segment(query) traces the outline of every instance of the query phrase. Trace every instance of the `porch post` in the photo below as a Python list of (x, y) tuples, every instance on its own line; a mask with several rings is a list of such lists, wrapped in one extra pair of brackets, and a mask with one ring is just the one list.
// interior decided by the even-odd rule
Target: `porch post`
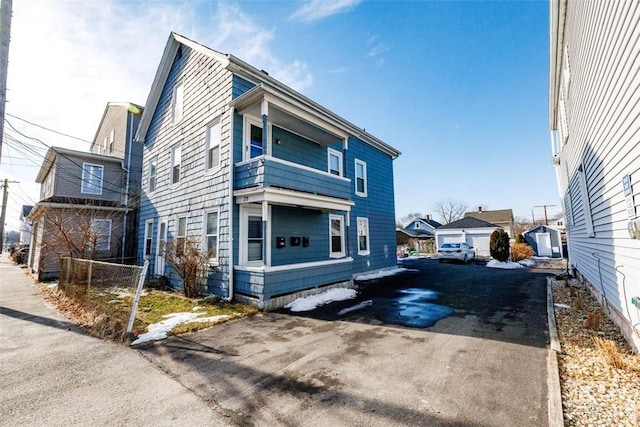
[(267, 248), (270, 243), (270, 239), (267, 238), (268, 236), (267, 232), (268, 228), (268, 202), (263, 200), (261, 205), (262, 209), (262, 235), (263, 239), (262, 252), (263, 265), (270, 266), (270, 260), (268, 257), (269, 252)]

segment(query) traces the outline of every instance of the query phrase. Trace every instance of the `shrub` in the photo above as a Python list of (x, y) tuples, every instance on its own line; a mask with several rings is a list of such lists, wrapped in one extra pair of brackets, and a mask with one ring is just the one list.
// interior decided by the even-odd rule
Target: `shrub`
[(502, 229), (498, 229), (491, 234), (490, 239), (490, 255), (496, 260), (502, 262), (506, 262), (509, 257), (509, 237), (507, 233)]
[(516, 262), (520, 261), (524, 259), (530, 258), (534, 255), (534, 251), (528, 244), (522, 243), (515, 243), (511, 249), (511, 256), (513, 261)]
[(524, 244), (528, 245), (528, 243), (525, 238), (522, 234), (518, 234), (515, 239), (515, 243), (518, 244)]

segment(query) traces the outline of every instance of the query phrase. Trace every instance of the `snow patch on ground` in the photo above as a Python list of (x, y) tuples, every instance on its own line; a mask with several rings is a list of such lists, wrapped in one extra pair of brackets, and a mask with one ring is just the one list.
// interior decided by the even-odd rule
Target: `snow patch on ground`
[(166, 319), (158, 323), (149, 325), (146, 333), (139, 335), (137, 339), (132, 342), (131, 345), (135, 345), (150, 341), (154, 341), (166, 339), (169, 331), (170, 331), (176, 326), (180, 324), (192, 322), (204, 322), (224, 320), (231, 316), (226, 315), (222, 315), (207, 317), (198, 317), (205, 313), (185, 313), (174, 313), (163, 316)]
[(337, 314), (341, 316), (350, 312), (358, 310), (372, 305), (372, 300), (366, 300), (356, 305), (342, 309)]
[(537, 264), (536, 263), (533, 259), (526, 259), (519, 261), (520, 264), (526, 267), (533, 267)]
[(525, 268), (524, 266), (518, 263), (513, 262), (509, 261), (505, 262), (501, 262), (496, 260), (492, 260), (488, 262), (486, 266), (491, 268), (510, 269), (520, 269)]
[(52, 282), (47, 285), (47, 288), (54, 288), (58, 286), (58, 282), (56, 281), (54, 282)]
[(571, 308), (569, 305), (560, 303), (554, 303), (554, 305), (555, 307), (568, 309)]
[(394, 275), (400, 273), (414, 271), (419, 271), (414, 269), (398, 268), (388, 269), (379, 271), (374, 273), (358, 275), (355, 278), (356, 281), (361, 281), (372, 280)]
[(285, 308), (289, 308), (293, 312), (310, 311), (322, 305), (335, 301), (339, 301), (356, 298), (356, 293), (355, 289), (343, 288), (332, 288), (318, 294), (310, 295), (306, 297), (297, 299), (286, 305)]

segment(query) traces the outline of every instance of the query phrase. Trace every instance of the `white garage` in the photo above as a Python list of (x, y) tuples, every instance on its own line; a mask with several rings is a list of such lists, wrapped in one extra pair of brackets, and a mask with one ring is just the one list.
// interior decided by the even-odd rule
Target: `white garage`
[(467, 217), (436, 228), (435, 233), (435, 240), (438, 248), (445, 243), (465, 242), (474, 248), (478, 257), (490, 257), (490, 251), (489, 245), (491, 233), (496, 230), (502, 228), (494, 224), (471, 217)]

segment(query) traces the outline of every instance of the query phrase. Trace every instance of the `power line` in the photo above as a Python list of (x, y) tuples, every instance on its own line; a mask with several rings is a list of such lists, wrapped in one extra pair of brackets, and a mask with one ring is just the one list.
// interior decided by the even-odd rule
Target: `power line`
[(85, 139), (70, 135), (60, 131), (55, 130), (33, 122), (23, 118), (7, 113), (6, 114), (6, 115), (11, 117), (22, 121), (29, 124), (56, 134), (74, 139), (83, 142), (91, 144), (92, 142)]

